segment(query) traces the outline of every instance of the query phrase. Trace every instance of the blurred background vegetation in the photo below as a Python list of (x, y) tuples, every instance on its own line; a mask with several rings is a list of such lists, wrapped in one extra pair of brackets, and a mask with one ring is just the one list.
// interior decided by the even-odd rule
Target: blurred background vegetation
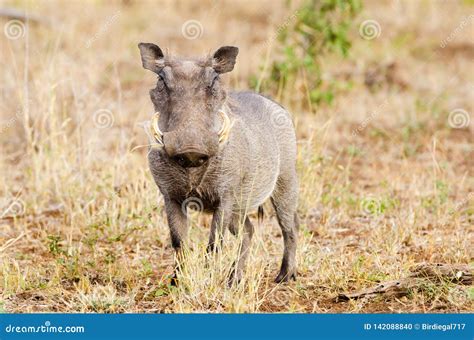
[[(354, 19), (361, 9), (361, 2), (357, 0), (307, 0), (294, 13), (287, 24), (277, 30), (275, 53), (278, 57), (274, 56), (269, 68), (269, 76), (261, 79), (255, 77), (251, 78), (251, 84), (258, 91), (269, 91), (273, 93), (279, 98), (286, 94), (290, 97), (282, 99), (293, 106), (302, 103), (311, 106), (315, 104), (332, 104), (335, 95), (340, 89), (347, 88), (349, 84), (323, 78), (322, 61), (326, 58), (331, 58), (334, 53), (347, 58), (351, 45), (349, 31), (355, 24)], [(304, 93), (304, 97), (295, 94)]]

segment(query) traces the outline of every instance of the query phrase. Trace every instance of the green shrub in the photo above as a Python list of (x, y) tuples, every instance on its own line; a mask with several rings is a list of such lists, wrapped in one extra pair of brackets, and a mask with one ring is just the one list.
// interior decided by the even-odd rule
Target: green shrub
[(351, 45), (348, 35), (354, 17), (360, 11), (361, 5), (359, 0), (309, 0), (302, 5), (290, 18), (285, 24), (280, 26), (277, 31), (276, 53), (271, 54), (276, 56), (270, 66), (265, 78), (261, 79), (253, 78), (251, 83), (258, 91), (269, 92), (279, 97), (285, 94), (290, 94), (282, 101), (289, 101), (296, 100), (301, 102), (303, 98), (294, 95), (298, 93), (305, 97), (308, 104), (324, 102), (330, 104), (336, 91), (348, 85), (322, 79), (321, 60), (331, 54), (335, 54), (347, 57)]

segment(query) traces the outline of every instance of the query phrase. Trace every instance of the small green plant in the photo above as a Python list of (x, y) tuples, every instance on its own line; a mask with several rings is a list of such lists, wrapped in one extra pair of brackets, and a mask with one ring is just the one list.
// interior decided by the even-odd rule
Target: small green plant
[(144, 277), (148, 277), (152, 275), (153, 273), (153, 268), (151, 263), (146, 259), (142, 259), (141, 262), (142, 265), (141, 274)]
[(435, 189), (436, 189), (434, 193), (421, 198), (421, 205), (426, 209), (433, 211), (440, 208), (447, 203), (449, 196), (449, 187), (447, 183), (441, 180), (436, 180), (434, 183)]
[[(258, 90), (269, 91), (277, 94), (288, 93), (293, 96), (300, 91), (308, 98), (310, 103), (333, 103), (335, 92), (351, 84), (324, 80), (321, 64), (321, 60), (332, 52), (347, 58), (351, 44), (348, 35), (352, 20), (361, 8), (360, 0), (307, 0), (294, 14), (283, 28), (278, 29), (276, 58), (270, 66), (269, 75), (266, 79), (257, 80), (253, 77), (253, 85)], [(301, 101), (301, 97), (293, 99)]]
[(110, 264), (115, 263), (117, 258), (113, 250), (106, 249), (104, 258), (104, 262), (107, 264)]
[(64, 253), (64, 251), (61, 244), (60, 245), (61, 240), (60, 236), (54, 235), (50, 235), (47, 237), (48, 241), (48, 248), (50, 253), (56, 256), (60, 255)]
[(347, 147), (347, 154), (352, 157), (357, 157), (362, 155), (363, 154), (363, 150), (355, 145), (352, 144)]
[(438, 203), (442, 204), (446, 203), (447, 200), (449, 195), (449, 190), (448, 186), (445, 182), (441, 180), (437, 180), (435, 183), (437, 192)]
[(383, 197), (379, 197), (381, 198), (369, 196), (361, 199), (360, 202), (360, 208), (363, 213), (367, 215), (374, 216), (379, 216), (384, 214), (388, 211), (394, 209), (400, 205), (399, 200), (395, 198)]

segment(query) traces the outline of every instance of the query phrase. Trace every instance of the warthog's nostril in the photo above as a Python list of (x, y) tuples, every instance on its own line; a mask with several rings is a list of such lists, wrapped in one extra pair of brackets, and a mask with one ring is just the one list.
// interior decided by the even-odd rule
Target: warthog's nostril
[(209, 159), (208, 155), (197, 152), (186, 152), (174, 156), (172, 159), (181, 166), (185, 168), (202, 166)]

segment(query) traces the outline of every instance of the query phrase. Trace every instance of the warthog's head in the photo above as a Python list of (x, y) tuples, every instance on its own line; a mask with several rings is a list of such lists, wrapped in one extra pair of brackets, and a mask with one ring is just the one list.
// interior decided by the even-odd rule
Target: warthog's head
[(201, 166), (218, 152), (219, 148), (227, 139), (231, 125), (225, 109), (226, 93), (221, 83), (219, 76), (233, 69), (239, 48), (227, 46), (219, 48), (212, 56), (199, 60), (184, 60), (168, 58), (157, 45), (149, 43), (139, 43), (143, 67), (154, 72), (159, 76), (156, 87), (149, 92), (156, 112), (152, 125), (155, 140), (164, 147), (165, 154), (184, 168)]

